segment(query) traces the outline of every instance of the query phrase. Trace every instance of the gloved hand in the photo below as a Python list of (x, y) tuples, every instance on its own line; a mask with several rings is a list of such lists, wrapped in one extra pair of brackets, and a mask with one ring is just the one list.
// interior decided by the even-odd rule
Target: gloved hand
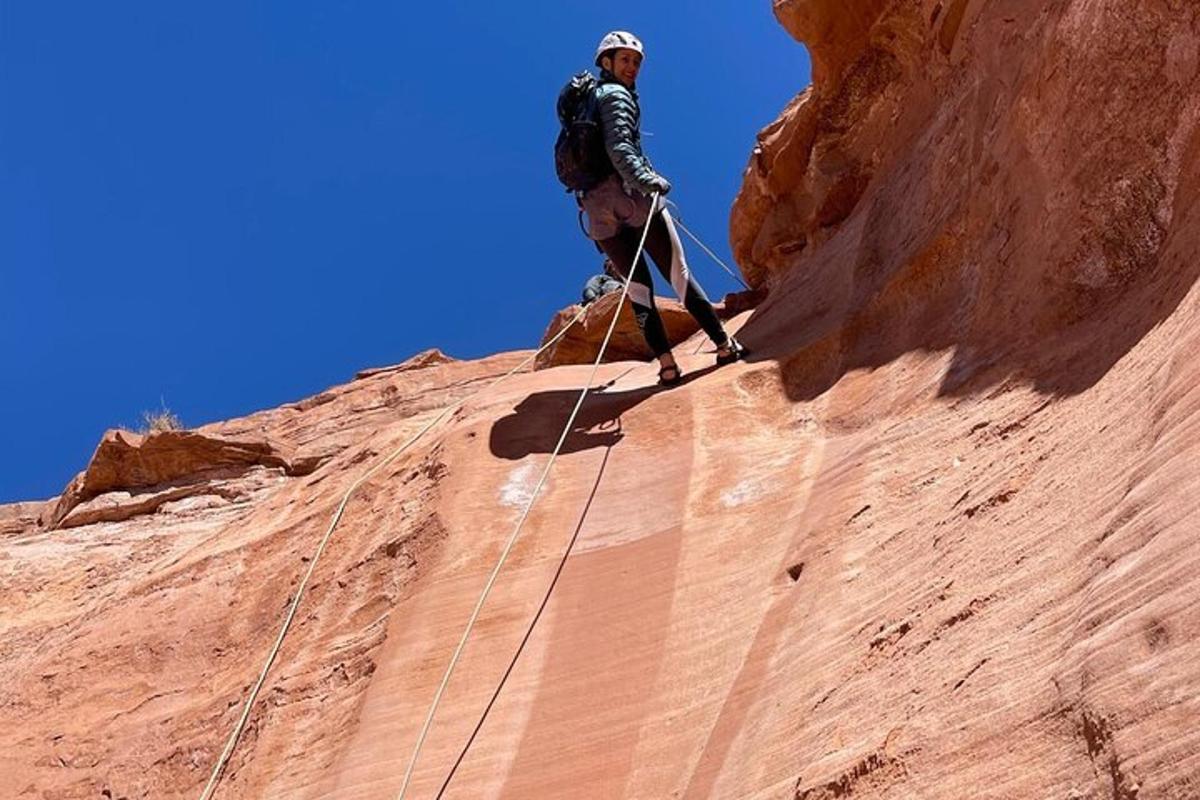
[(661, 196), (667, 195), (671, 190), (671, 183), (664, 177), (656, 173), (644, 182), (643, 187), (650, 193), (656, 192)]

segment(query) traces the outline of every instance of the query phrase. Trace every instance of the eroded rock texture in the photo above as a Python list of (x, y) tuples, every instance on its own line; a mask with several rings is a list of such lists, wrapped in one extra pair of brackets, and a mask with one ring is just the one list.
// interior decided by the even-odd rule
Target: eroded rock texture
[[(1194, 457), (1200, 437), (1200, 134), (1200, 6), (1167, 0), (790, 2), (775, 3), (781, 22), (812, 45), (817, 83), (762, 134), (731, 222), (740, 263), (750, 280), (772, 288), (765, 304), (730, 321), (755, 352), (750, 362), (715, 370), (696, 336), (676, 349), (689, 378), (678, 390), (657, 391), (654, 366), (632, 361), (600, 366), (601, 391), (588, 398), (451, 680), (407, 797), (488, 798), (759, 798), (889, 800), (1192, 800), (1200, 795), (1200, 476)], [(394, 799), (432, 695), (498, 554), (531, 495), (590, 366), (527, 370), (476, 395), (526, 353), (461, 363), (428, 353), (294, 404), (172, 438), (107, 444), (62, 498), (0, 509), (0, 787), (16, 798), (197, 798), (317, 543), (350, 486), (450, 402), (470, 398), (426, 439), (366, 481), (348, 504), (216, 797)], [(150, 456), (185, 446), (189, 467)]]

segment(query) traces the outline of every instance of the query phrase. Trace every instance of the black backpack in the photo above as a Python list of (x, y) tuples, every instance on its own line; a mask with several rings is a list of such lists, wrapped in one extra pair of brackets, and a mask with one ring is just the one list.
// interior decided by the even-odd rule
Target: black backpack
[(568, 192), (588, 191), (596, 186), (615, 171), (605, 149), (596, 98), (597, 80), (590, 72), (582, 72), (572, 77), (560, 92), (557, 103), (557, 114), (562, 127), (554, 147), (556, 173)]

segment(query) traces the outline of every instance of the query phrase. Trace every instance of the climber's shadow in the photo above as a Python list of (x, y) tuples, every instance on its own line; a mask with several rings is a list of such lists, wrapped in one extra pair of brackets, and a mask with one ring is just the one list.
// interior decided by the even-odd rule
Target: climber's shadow
[[(520, 401), (511, 413), (497, 420), (491, 428), (489, 443), (492, 454), (500, 458), (518, 460), (532, 453), (551, 453), (557, 445), (565, 423), (579, 398), (580, 387), (531, 394)], [(680, 391), (686, 384), (711, 372), (714, 366), (685, 374), (681, 386), (668, 390), (654, 385), (626, 391), (613, 391), (606, 385), (589, 392), (562, 446), (561, 453), (571, 453), (598, 447), (613, 447), (625, 437), (620, 418), (625, 412), (658, 393), (666, 391)]]

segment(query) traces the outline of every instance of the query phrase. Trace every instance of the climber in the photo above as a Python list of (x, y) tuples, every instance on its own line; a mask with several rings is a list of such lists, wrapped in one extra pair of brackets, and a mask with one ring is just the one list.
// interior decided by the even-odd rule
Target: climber
[[(635, 84), (645, 52), (639, 39), (627, 32), (615, 31), (604, 36), (596, 50), (595, 63), (602, 70), (596, 96), (604, 146), (615, 172), (581, 195), (581, 204), (589, 220), (589, 236), (597, 241), (623, 279), (633, 270), (628, 292), (639, 328), (660, 364), (659, 383), (668, 387), (679, 383), (683, 375), (671, 351), (664, 326), (655, 304), (651, 275), (644, 256), (632, 265), (646, 221), (650, 218), (645, 248), (693, 317), (717, 347), (716, 363), (723, 366), (745, 357), (747, 350), (725, 331), (705, 293), (690, 273), (676, 227), (661, 197), (670, 191), (672, 185), (653, 168), (641, 149), (640, 108)], [(653, 193), (659, 194), (658, 207), (651, 209)]]

